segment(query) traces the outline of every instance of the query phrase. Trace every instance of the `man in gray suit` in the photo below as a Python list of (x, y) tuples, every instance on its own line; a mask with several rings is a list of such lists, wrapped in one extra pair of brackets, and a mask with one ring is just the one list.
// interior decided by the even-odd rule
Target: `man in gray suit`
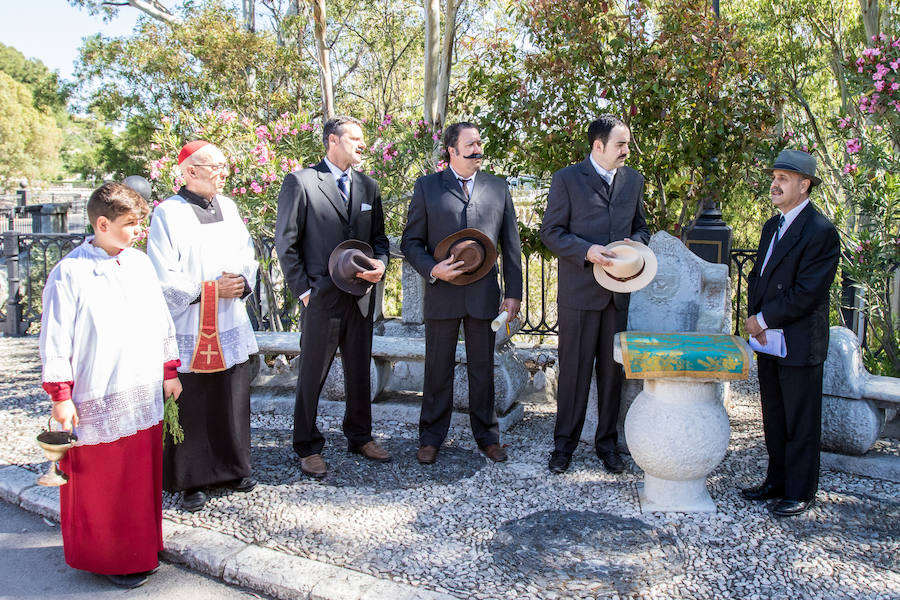
[(329, 274), (329, 256), (340, 243), (352, 239), (368, 243), (374, 250), (373, 269), (356, 274), (360, 278), (374, 284), (383, 277), (389, 258), (389, 243), (384, 231), (383, 209), (378, 183), (350, 167), (362, 161), (361, 153), (365, 146), (360, 122), (352, 117), (340, 116), (327, 121), (322, 129), (326, 155), (317, 166), (289, 173), (285, 178), (279, 195), (276, 229), (276, 247), (285, 280), (293, 294), (302, 300), (302, 345), (294, 417), (293, 448), (301, 459), (301, 469), (306, 474), (319, 479), (326, 475), (327, 467), (321, 455), (325, 440), (316, 425), (318, 398), (336, 351), (340, 347), (345, 376), (346, 410), (342, 426), (350, 450), (378, 462), (390, 461), (389, 453), (374, 441), (371, 434), (370, 365), (375, 296), (371, 293), (359, 298), (338, 288)]
[(562, 473), (567, 469), (582, 432), (586, 413), (592, 368), (596, 372), (599, 406), (598, 426), (595, 437), (595, 450), (607, 470), (616, 474), (624, 471), (624, 464), (616, 449), (618, 413), (622, 378), (621, 368), (612, 358), (613, 335), (626, 329), (630, 295), (610, 292), (599, 285), (593, 275), (593, 264), (611, 266), (605, 245), (625, 238), (648, 244), (649, 234), (643, 211), (644, 177), (624, 164), (629, 154), (630, 132), (625, 122), (611, 115), (603, 115), (590, 124), (588, 131), (590, 154), (584, 161), (557, 171), (553, 176), (541, 230), (542, 242), (559, 257), (558, 303), (559, 311), (559, 376), (557, 418), (554, 435), (555, 446), (548, 465), (553, 473)]
[[(405, 258), (426, 280), (425, 303), (426, 353), (424, 390), (420, 424), (420, 447), (416, 458), (423, 464), (433, 463), (449, 428), (452, 407), (455, 352), (461, 321), (464, 327), (469, 387), (469, 412), (473, 435), (480, 449), (494, 462), (507, 460), (506, 450), (499, 444), (498, 422), (494, 408), (493, 362), (495, 335), (489, 324), (500, 312), (507, 311), (511, 320), (518, 314), (522, 295), (521, 249), (513, 204), (506, 180), (479, 171), (483, 157), (480, 133), (474, 124), (462, 122), (446, 127), (443, 141), (449, 160), (449, 167), (440, 172), (420, 177), (416, 182), (401, 245)], [(464, 285), (457, 285), (453, 282), (465, 277), (463, 262), (451, 253), (446, 259), (438, 261), (434, 256), (436, 246), (448, 236), (467, 228), (477, 229), (502, 249), (504, 296), (502, 303), (496, 263), (482, 278)]]

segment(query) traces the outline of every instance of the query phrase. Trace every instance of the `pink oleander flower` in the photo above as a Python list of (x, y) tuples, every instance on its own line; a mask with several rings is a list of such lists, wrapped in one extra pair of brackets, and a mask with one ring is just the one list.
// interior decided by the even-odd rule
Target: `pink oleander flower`
[(254, 182), (251, 182), (250, 187), (253, 192), (258, 194), (262, 192), (262, 188), (256, 181), (252, 181)]
[(241, 187), (239, 191), (241, 195), (243, 195), (247, 193), (246, 187)]
[(853, 163), (846, 163), (843, 169), (843, 173), (846, 174), (854, 174), (857, 172), (858, 168), (857, 164)]
[(885, 75), (889, 73), (890, 71), (884, 64), (880, 63), (876, 65), (875, 72), (872, 77), (873, 81), (877, 81), (882, 79)]
[(849, 155), (855, 154), (859, 152), (861, 148), (860, 142), (859, 142), (858, 138), (852, 138), (846, 142), (846, 149)]
[(269, 134), (268, 129), (265, 125), (261, 125), (256, 128), (255, 132), (258, 139), (263, 140), (267, 139), (271, 139), (271, 135)]
[(850, 124), (850, 119), (848, 118), (841, 118), (839, 121), (838, 125), (840, 129), (844, 129), (848, 127)]
[(155, 207), (159, 205), (161, 203), (157, 200), (154, 200), (153, 202), (153, 206)]
[(894, 82), (892, 84), (891, 82), (890, 90), (893, 91), (897, 91), (899, 88), (900, 90), (900, 83)]
[(249, 223), (249, 220), (246, 216), (245, 218), (244, 216), (243, 221), (245, 225)]
[(297, 135), (298, 133), (298, 129), (296, 128), (294, 128), (290, 130), (291, 135)]
[(883, 80), (875, 81), (874, 88), (879, 91), (883, 91), (885, 87), (885, 83), (887, 83)]

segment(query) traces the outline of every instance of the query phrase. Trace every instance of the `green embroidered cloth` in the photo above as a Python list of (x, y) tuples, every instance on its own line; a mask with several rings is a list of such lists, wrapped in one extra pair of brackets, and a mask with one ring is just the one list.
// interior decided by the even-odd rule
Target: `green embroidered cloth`
[(730, 380), (747, 379), (751, 359), (749, 347), (745, 341), (737, 336), (718, 334), (692, 333), (660, 333), (627, 331), (619, 334), (619, 338), (626, 378), (631, 379), (666, 378), (685, 378)]

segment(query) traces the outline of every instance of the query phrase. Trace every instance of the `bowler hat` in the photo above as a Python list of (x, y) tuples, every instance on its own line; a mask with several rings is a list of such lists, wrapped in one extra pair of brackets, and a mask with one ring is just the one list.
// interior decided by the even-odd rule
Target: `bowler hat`
[(434, 257), (439, 262), (445, 260), (452, 254), (455, 261), (463, 261), (462, 274), (449, 282), (455, 285), (466, 285), (477, 281), (486, 275), (497, 262), (497, 250), (492, 240), (480, 230), (472, 228), (466, 228), (449, 235), (439, 242), (435, 248)]
[(356, 296), (364, 296), (374, 284), (364, 279), (356, 277), (357, 273), (367, 271), (373, 268), (374, 251), (370, 245), (359, 240), (347, 240), (336, 246), (329, 257), (328, 266), (330, 276), (337, 287), (343, 291)]
[(604, 266), (597, 264), (593, 264), (593, 273), (596, 280), (601, 286), (611, 291), (621, 293), (630, 293), (641, 289), (650, 283), (656, 275), (658, 266), (655, 254), (649, 247), (639, 242), (631, 241), (618, 241), (606, 245), (606, 249), (616, 255), (610, 258), (613, 264), (608, 266)]
[(151, 185), (147, 179), (138, 175), (132, 175), (125, 178), (122, 183), (132, 189), (144, 198), (145, 201), (150, 202), (152, 193), (152, 189)]
[(817, 164), (816, 158), (809, 153), (798, 150), (786, 150), (780, 152), (772, 166), (763, 170), (770, 174), (775, 170), (779, 170), (796, 172), (811, 180), (811, 187), (821, 183), (821, 179), (815, 176)]

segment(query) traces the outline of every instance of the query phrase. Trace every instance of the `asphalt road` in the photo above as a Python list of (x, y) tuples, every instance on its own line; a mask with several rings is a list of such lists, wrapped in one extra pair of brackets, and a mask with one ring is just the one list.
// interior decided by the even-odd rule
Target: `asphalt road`
[(193, 572), (179, 566), (162, 563), (159, 571), (150, 577), (147, 583), (133, 590), (125, 590), (115, 587), (104, 579), (89, 573), (70, 568), (64, 562), (61, 536), (58, 524), (48, 521), (5, 501), (0, 501), (0, 599), (81, 600), (121, 597), (125, 593), (129, 599), (141, 598), (191, 600), (224, 600), (262, 598), (266, 597)]

